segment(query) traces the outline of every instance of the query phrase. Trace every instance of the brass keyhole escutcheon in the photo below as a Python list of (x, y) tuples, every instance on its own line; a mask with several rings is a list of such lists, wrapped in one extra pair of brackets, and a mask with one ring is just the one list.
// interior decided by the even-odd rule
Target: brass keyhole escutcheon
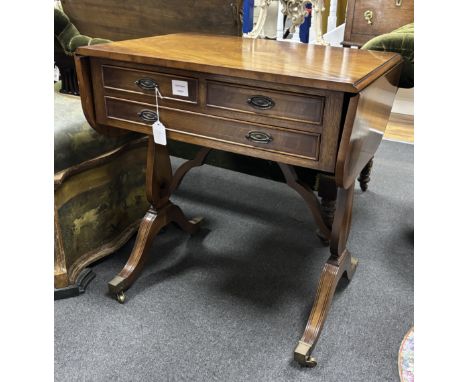
[(402, 5), (402, 1), (404, 0), (395, 0), (395, 4), (398, 8), (399, 7)]
[(369, 10), (368, 10), (364, 12), (364, 18), (370, 26), (371, 25), (373, 24), (373, 11)]

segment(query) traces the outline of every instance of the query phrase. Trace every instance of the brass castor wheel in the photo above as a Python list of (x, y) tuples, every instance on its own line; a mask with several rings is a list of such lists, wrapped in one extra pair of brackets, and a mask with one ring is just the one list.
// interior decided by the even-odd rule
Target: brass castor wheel
[(308, 356), (310, 357), (307, 357), (304, 365), (302, 366), (310, 367), (312, 368), (316, 366), (317, 364), (317, 362), (315, 358)]
[(317, 362), (310, 354), (312, 346), (309, 344), (302, 341), (299, 341), (299, 343), (296, 348), (294, 352), (294, 359), (298, 362), (300, 366), (314, 368), (317, 364)]
[(119, 303), (122, 304), (125, 302), (126, 298), (125, 293), (122, 291), (121, 291), (116, 294), (116, 298)]

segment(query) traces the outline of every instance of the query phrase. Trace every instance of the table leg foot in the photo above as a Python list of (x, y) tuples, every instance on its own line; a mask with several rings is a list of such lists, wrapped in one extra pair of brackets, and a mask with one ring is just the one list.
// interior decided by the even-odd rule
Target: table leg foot
[(316, 359), (310, 356), (310, 355), (312, 348), (313, 347), (309, 344), (301, 341), (300, 340), (294, 352), (294, 360), (298, 362), (300, 366), (311, 367), (315, 367), (317, 364)]
[(125, 300), (125, 296), (123, 293), (134, 281), (140, 273), (148, 255), (148, 250), (150, 247), (153, 239), (160, 230), (169, 223), (168, 219), (168, 209), (171, 207), (169, 206), (158, 212), (152, 209), (147, 212), (140, 225), (135, 244), (131, 254), (124, 267), (117, 276), (114, 277), (108, 284), (109, 293), (117, 298), (117, 300), (122, 304)]
[(339, 280), (344, 276), (349, 280), (353, 277), (357, 264), (357, 260), (351, 256), (351, 255), (346, 249), (342, 255), (337, 258), (332, 255), (323, 268), (315, 298), (314, 304), (311, 312), (303, 335), (294, 352), (294, 359), (302, 366), (315, 367), (317, 362), (311, 355), (323, 327)]
[(165, 227), (170, 223), (174, 222), (186, 232), (193, 234), (199, 229), (202, 219), (198, 218), (190, 220), (187, 219), (179, 207), (169, 202), (168, 205), (157, 211), (150, 209), (145, 216), (140, 226), (134, 247), (128, 261), (118, 275), (113, 278), (108, 284), (108, 289), (110, 294), (116, 297), (117, 301), (123, 304), (126, 298), (124, 293), (134, 282), (141, 272), (148, 255), (154, 237)]

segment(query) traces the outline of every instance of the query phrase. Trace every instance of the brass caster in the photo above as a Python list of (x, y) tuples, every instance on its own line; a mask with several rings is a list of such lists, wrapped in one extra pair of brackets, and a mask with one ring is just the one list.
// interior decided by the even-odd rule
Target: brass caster
[(296, 348), (294, 352), (294, 359), (302, 366), (314, 368), (317, 364), (317, 362), (314, 358), (310, 356), (310, 353), (312, 349), (311, 345), (301, 341), (299, 341), (299, 343)]
[(316, 359), (310, 356), (307, 356), (305, 360), (305, 364), (301, 366), (311, 367), (312, 368), (316, 366), (317, 364), (317, 363)]
[(126, 298), (126, 297), (123, 291), (121, 291), (116, 294), (116, 298), (119, 303), (122, 304), (125, 302)]

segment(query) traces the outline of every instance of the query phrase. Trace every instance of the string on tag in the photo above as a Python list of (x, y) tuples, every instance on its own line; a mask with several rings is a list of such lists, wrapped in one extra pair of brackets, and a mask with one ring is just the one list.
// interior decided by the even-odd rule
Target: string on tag
[(156, 107), (156, 112), (158, 122), (159, 120), (159, 106), (158, 97), (162, 98), (160, 99), (164, 99), (164, 98), (160, 92), (158, 86), (156, 86), (155, 89)]
[(153, 138), (155, 143), (161, 145), (166, 145), (167, 143), (166, 133), (166, 129), (164, 125), (160, 120), (159, 115), (159, 102), (158, 98), (164, 99), (158, 87), (155, 87), (156, 109), (156, 121), (152, 124)]

